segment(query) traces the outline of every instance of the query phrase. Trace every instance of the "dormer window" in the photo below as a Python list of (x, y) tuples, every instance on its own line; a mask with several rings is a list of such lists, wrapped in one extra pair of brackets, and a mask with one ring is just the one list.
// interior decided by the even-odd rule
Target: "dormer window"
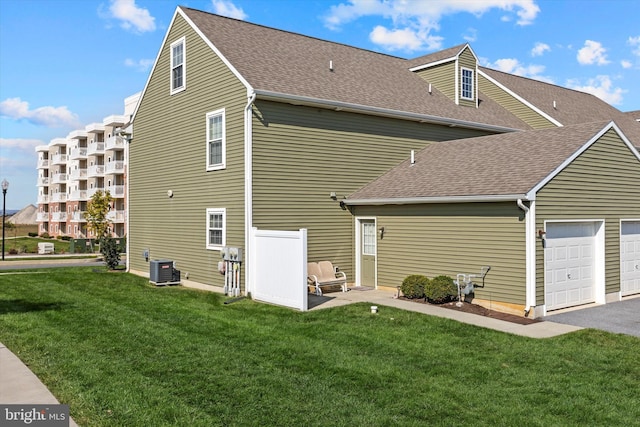
[(461, 68), (461, 99), (472, 100), (474, 99), (474, 70), (466, 68)]
[(185, 39), (184, 37), (171, 44), (171, 95), (185, 89), (186, 70), (185, 69)]

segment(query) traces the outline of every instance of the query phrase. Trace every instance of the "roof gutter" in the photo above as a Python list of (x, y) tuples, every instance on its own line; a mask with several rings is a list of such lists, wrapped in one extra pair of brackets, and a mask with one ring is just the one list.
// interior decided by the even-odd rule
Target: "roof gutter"
[(488, 195), (466, 196), (427, 197), (393, 198), (365, 199), (347, 199), (343, 200), (344, 205), (355, 206), (380, 205), (391, 205), (441, 203), (467, 203), (490, 202), (502, 202), (509, 201), (528, 200), (524, 194), (509, 194), (507, 195)]
[(517, 129), (448, 118), (389, 109), (324, 99), (263, 90), (255, 90), (256, 95), (261, 99), (279, 102), (284, 102), (296, 105), (310, 106), (314, 107), (365, 114), (390, 118), (442, 125), (453, 127), (459, 127), (500, 133), (520, 131)]

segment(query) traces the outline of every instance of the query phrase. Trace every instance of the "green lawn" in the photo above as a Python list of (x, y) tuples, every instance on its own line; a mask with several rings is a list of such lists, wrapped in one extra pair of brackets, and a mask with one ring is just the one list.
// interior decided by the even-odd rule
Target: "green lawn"
[(7, 236), (5, 243), (5, 250), (7, 255), (11, 249), (17, 250), (19, 254), (27, 253), (38, 254), (38, 242), (54, 243), (54, 250), (56, 254), (69, 253), (70, 242), (59, 239), (48, 239), (37, 237), (26, 237), (8, 238)]
[(640, 338), (589, 330), (542, 340), (509, 335), (448, 320), (384, 307), (377, 316), (370, 313), (368, 303), (303, 313), (246, 300), (224, 305), (224, 296), (176, 287), (153, 288), (143, 278), (88, 268), (60, 268), (41, 273), (12, 275), (0, 274), (0, 341), (22, 358), (62, 402), (70, 405), (72, 417), (82, 426), (304, 426), (549, 425), (637, 425), (640, 414), (637, 395), (640, 388)]

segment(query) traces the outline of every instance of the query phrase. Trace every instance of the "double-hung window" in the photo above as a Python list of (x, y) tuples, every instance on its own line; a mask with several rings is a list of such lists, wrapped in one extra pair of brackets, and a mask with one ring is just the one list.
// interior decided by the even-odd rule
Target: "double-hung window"
[(225, 113), (224, 109), (213, 111), (214, 112), (207, 113), (206, 118), (207, 122), (206, 125), (207, 145), (206, 149), (207, 161), (207, 170), (225, 169), (226, 154), (225, 141)]
[(206, 210), (207, 218), (207, 233), (206, 248), (209, 249), (218, 250), (225, 246), (226, 240), (226, 210), (223, 208), (211, 208)]
[(173, 94), (183, 90), (186, 88), (186, 70), (185, 39), (184, 37), (171, 44), (170, 48), (171, 50), (171, 94)]
[(475, 99), (474, 94), (474, 71), (470, 69), (466, 68), (461, 68), (461, 98), (469, 100)]

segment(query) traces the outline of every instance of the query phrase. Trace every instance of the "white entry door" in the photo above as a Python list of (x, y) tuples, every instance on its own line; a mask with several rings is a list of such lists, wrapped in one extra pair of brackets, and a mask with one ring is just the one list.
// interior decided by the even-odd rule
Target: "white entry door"
[(546, 234), (545, 261), (545, 302), (547, 310), (554, 310), (594, 302), (595, 298), (595, 224), (590, 222), (582, 223), (551, 223), (547, 225)]
[(640, 221), (626, 221), (621, 223), (621, 246), (620, 253), (621, 275), (621, 293), (623, 296), (640, 293)]

